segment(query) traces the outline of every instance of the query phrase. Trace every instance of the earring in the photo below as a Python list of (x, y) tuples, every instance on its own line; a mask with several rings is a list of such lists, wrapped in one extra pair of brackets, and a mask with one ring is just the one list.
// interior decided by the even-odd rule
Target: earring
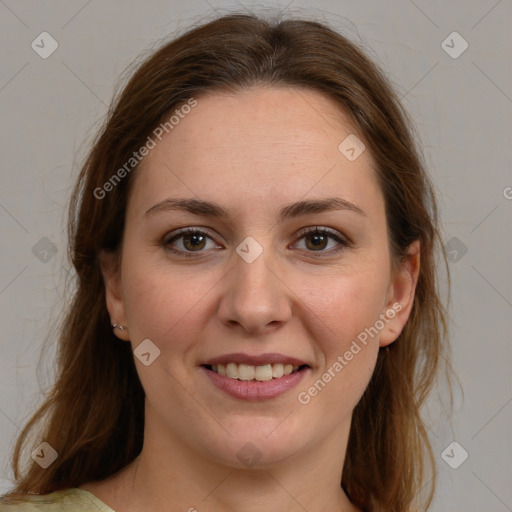
[(128, 326), (119, 325), (115, 323), (113, 325), (112, 323), (112, 328), (114, 329), (118, 328), (121, 331), (125, 330), (127, 327)]

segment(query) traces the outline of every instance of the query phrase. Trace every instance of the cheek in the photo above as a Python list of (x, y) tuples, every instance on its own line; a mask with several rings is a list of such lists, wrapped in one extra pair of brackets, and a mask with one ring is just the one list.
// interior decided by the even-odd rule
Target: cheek
[(335, 278), (315, 280), (315, 286), (310, 286), (303, 280), (301, 291), (301, 298), (310, 310), (310, 317), (322, 320), (314, 323), (319, 327), (314, 334), (321, 364), (317, 379), (311, 388), (302, 389), (301, 403), (316, 400), (317, 407), (324, 408), (328, 403), (328, 407), (333, 413), (333, 419), (345, 417), (355, 407), (366, 387), (374, 370), (379, 348), (378, 342), (379, 337), (372, 328), (380, 316), (385, 296), (386, 281), (378, 271), (376, 264), (371, 271), (347, 273)]
[(302, 284), (296, 290), (301, 302), (306, 306), (310, 316), (316, 317), (323, 331), (321, 338), (325, 354), (332, 357), (334, 351), (337, 354), (347, 346), (362, 332), (367, 328), (374, 325), (380, 314), (384, 303), (387, 282), (385, 272), (379, 273), (377, 264), (368, 271), (364, 271), (353, 269), (341, 271), (337, 276), (333, 274), (309, 279), (302, 276), (295, 281)]
[(346, 287), (323, 297), (323, 304), (318, 296), (316, 313), (323, 315), (323, 323), (328, 326), (315, 334), (321, 364), (317, 371), (316, 377), (309, 388), (300, 390), (303, 394), (298, 397), (301, 405), (315, 401), (314, 407), (318, 408), (318, 414), (324, 414), (326, 424), (333, 425), (349, 415), (360, 399), (369, 382), (375, 367), (379, 349), (378, 335), (369, 335), (367, 329), (375, 324), (379, 314), (381, 301), (376, 299), (376, 294), (361, 286)]
[(126, 312), (133, 327), (130, 332), (135, 338), (142, 339), (149, 338), (162, 350), (186, 348), (182, 344), (194, 339), (201, 330), (208, 313), (205, 309), (208, 305), (208, 293), (215, 285), (215, 280), (211, 278), (211, 274), (194, 272), (166, 266), (144, 263), (142, 254), (138, 259), (135, 255), (130, 261), (126, 261), (126, 270), (123, 276)]

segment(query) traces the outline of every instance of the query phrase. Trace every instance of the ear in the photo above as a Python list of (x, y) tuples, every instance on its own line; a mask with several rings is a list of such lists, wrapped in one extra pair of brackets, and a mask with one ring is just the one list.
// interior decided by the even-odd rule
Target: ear
[(392, 278), (388, 288), (385, 308), (383, 312), (386, 317), (385, 326), (380, 335), (379, 346), (386, 347), (397, 339), (405, 325), (409, 317), (414, 302), (415, 290), (419, 274), (420, 266), (420, 243), (417, 239), (408, 248), (406, 257), (402, 263), (400, 268)]
[[(107, 308), (112, 322), (120, 325), (127, 326), (124, 300), (122, 294), (120, 264), (116, 253), (101, 250), (99, 257), (101, 270), (105, 287), (105, 296)], [(129, 341), (127, 329), (121, 330), (118, 328), (112, 330), (117, 337), (125, 341)]]

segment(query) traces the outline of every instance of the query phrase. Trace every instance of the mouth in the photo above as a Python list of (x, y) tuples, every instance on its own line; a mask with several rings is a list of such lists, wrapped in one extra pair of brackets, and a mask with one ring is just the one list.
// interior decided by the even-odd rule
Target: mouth
[(287, 393), (299, 384), (312, 371), (312, 367), (304, 361), (287, 355), (273, 353), (256, 355), (252, 356), (244, 353), (236, 353), (220, 356), (206, 361), (198, 366), (209, 382), (221, 391), (234, 398), (254, 401), (271, 399)]
[(231, 362), (226, 364), (216, 364), (212, 365), (206, 364), (202, 366), (208, 370), (230, 379), (244, 381), (256, 381), (263, 382), (282, 378), (284, 376), (299, 372), (309, 367), (307, 364), (299, 365), (276, 363), (273, 364), (269, 363), (261, 365), (238, 364)]
[[(215, 365), (206, 364), (199, 366), (209, 382), (215, 387), (233, 398), (243, 400), (258, 401), (276, 398), (290, 391), (306, 378), (311, 369), (308, 365), (284, 365), (280, 363), (255, 366), (251, 365), (230, 363), (224, 364), (219, 363)], [(222, 375), (223, 370), (227, 375)]]

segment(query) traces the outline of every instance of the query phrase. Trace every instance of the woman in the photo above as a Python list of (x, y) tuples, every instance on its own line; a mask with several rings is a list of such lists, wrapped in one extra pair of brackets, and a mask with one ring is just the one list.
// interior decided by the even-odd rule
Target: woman
[[(449, 351), (446, 339), (446, 311), (439, 297), (436, 255), (440, 242), (435, 196), (403, 109), (384, 75), (355, 45), (323, 24), (302, 20), (268, 21), (249, 15), (229, 15), (194, 28), (157, 50), (140, 66), (115, 102), (80, 174), (72, 199), (69, 220), (70, 253), (78, 277), (76, 291), (61, 330), (58, 379), (51, 393), (21, 433), (12, 456), (16, 487), (3, 500), (2, 510), (203, 511), (394, 511), (425, 510), (432, 499), (435, 482), (427, 470), (434, 460), (420, 409)], [(44, 418), (46, 422), (32, 451), (33, 464), (23, 473), (18, 466), (30, 432)]]

